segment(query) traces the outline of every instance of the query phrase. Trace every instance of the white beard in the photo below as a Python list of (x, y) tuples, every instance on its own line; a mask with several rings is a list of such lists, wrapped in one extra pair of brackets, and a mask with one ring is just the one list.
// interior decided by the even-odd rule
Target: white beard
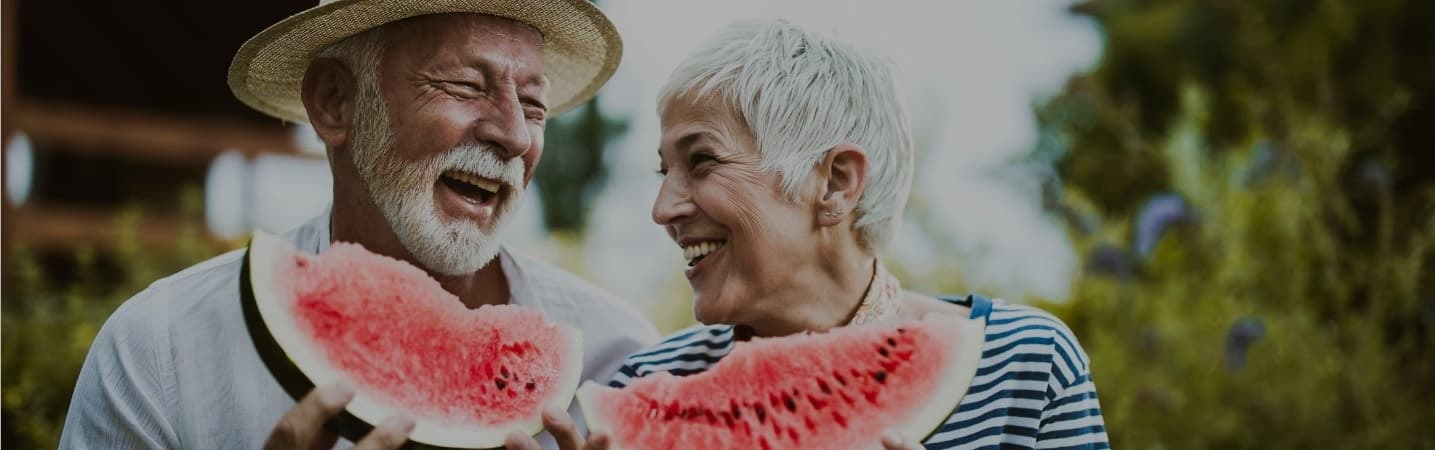
[[(524, 165), (520, 157), (502, 161), (490, 147), (476, 144), (461, 145), (441, 154), (414, 161), (402, 160), (391, 150), (393, 136), (388, 121), (388, 111), (376, 92), (367, 92), (361, 87), (358, 94), (351, 151), (362, 182), (401, 244), (428, 270), (449, 275), (461, 275), (477, 271), (495, 258), (501, 247), (502, 238), (512, 221), (510, 213), (519, 205), (523, 188)], [(434, 190), (441, 174), (448, 171), (460, 171), (499, 181), (507, 188), (500, 190), (497, 206), (492, 217), (492, 229), (486, 232), (469, 220), (443, 217), (436, 203)]]

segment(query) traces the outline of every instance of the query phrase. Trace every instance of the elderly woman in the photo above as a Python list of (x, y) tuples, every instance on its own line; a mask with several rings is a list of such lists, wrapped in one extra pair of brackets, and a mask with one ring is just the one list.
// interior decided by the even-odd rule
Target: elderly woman
[(888, 449), (1008, 447), (1029, 448), (1102, 448), (1109, 447), (1087, 358), (1071, 332), (1055, 317), (1032, 308), (976, 296), (938, 297), (900, 289), (900, 281), (885, 270), (878, 256), (894, 234), (907, 199), (914, 172), (913, 144), (906, 113), (895, 87), (892, 67), (882, 58), (782, 21), (757, 21), (730, 25), (681, 64), (663, 89), (659, 100), (662, 134), (659, 150), (662, 185), (651, 214), (681, 248), (688, 261), (685, 274), (693, 289), (695, 317), (704, 325), (680, 332), (656, 346), (631, 356), (610, 384), (621, 387), (637, 378), (664, 371), (685, 376), (719, 363), (738, 340), (830, 329), (864, 321), (920, 317), (931, 312), (985, 320), (985, 339), (977, 375), (960, 404), (940, 428), (921, 445), (888, 435), (882, 441)]

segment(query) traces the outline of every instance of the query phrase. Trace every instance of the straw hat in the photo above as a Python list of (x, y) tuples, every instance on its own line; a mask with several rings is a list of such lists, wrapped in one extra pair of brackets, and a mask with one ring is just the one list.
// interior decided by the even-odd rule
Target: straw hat
[(252, 38), (241, 47), (231, 64), (228, 77), (229, 86), (238, 99), (257, 110), (284, 120), (303, 123), (308, 121), (300, 97), (301, 82), (312, 56), (320, 50), (342, 39), (390, 22), (421, 15), (460, 12), (479, 13), (508, 18), (533, 26), (543, 34), (545, 41), (545, 71), (549, 81), (550, 114), (555, 115), (570, 109), (591, 98), (615, 71), (621, 57), (622, 43), (617, 31), (604, 14), (586, 0), (321, 0), (318, 6), (296, 14), (268, 28)]

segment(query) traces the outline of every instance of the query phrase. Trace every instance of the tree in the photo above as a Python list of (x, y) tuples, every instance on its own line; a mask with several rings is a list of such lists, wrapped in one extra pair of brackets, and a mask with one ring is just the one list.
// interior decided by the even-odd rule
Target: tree
[[(1435, 226), (1435, 126), (1435, 3), (1421, 0), (1318, 1), (1150, 0), (1091, 0), (1073, 9), (1100, 22), (1108, 39), (1102, 62), (1092, 73), (1071, 79), (1064, 94), (1037, 108), (1045, 136), (1038, 152), (1059, 157), (1060, 206), (1102, 219), (1098, 231), (1073, 233), (1089, 260), (1089, 273), (1078, 281), (1074, 300), (1057, 308), (1087, 346), (1115, 447), (1270, 448), (1408, 448), (1434, 444), (1435, 362)], [(1177, 211), (1172, 198), (1184, 205), (1183, 220), (1143, 220), (1152, 211)], [(1113, 257), (1130, 260), (1131, 271), (1101, 271)]]
[(545, 153), (535, 175), (542, 204), (542, 218), (550, 231), (581, 233), (586, 226), (588, 211), (607, 175), (603, 158), (605, 145), (612, 139), (626, 130), (626, 122), (604, 117), (595, 98), (573, 113), (550, 121), (545, 132)]

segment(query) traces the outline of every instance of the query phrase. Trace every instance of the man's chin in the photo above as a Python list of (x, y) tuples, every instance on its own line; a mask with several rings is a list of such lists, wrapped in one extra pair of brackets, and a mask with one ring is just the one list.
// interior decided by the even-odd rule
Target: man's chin
[(399, 237), (404, 247), (425, 270), (432, 273), (453, 276), (470, 274), (483, 268), (496, 259), (501, 247), (501, 242), (495, 234), (478, 229), (478, 225), (463, 221), (448, 222), (431, 214), (430, 220), (406, 227), (413, 231)]
[(439, 274), (454, 276), (467, 275), (479, 271), (497, 259), (500, 247), (497, 242), (483, 244), (479, 246), (461, 246), (467, 250), (457, 250), (458, 246), (453, 246), (440, 250), (434, 250), (432, 246), (427, 251), (411, 249), (411, 253), (430, 271)]

